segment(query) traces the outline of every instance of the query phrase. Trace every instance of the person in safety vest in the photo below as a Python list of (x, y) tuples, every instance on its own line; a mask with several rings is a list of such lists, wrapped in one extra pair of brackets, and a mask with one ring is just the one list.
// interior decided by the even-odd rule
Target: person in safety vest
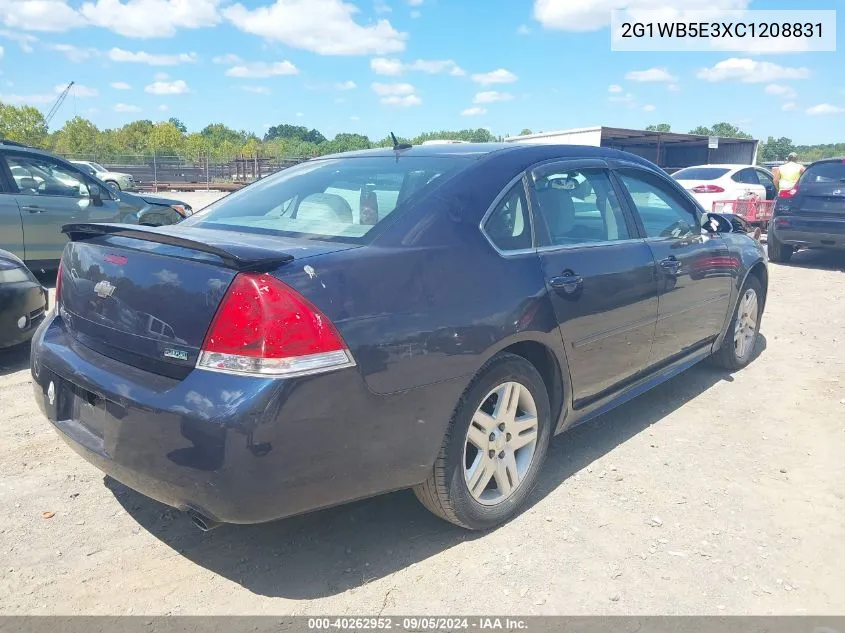
[(778, 167), (775, 167), (773, 171), (774, 179), (774, 183), (778, 192), (791, 190), (795, 187), (800, 177), (805, 172), (805, 167), (796, 161), (799, 159), (797, 153), (793, 152), (788, 155), (786, 163)]

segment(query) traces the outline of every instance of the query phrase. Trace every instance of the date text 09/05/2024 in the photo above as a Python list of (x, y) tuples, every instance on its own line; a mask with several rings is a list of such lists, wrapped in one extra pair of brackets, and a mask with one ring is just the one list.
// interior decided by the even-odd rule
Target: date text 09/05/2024
[(521, 630), (527, 630), (527, 624), (525, 620), (517, 618), (503, 617), (406, 617), (399, 618), (387, 617), (318, 617), (308, 619), (308, 629), (316, 631), (347, 630), (380, 630), (421, 631), (494, 630), (510, 631)]

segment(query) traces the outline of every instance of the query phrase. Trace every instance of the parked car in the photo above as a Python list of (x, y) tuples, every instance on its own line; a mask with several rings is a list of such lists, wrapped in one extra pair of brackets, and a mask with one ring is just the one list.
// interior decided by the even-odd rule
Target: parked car
[(20, 259), (8, 251), (0, 250), (0, 349), (24, 343), (30, 339), (45, 317), (48, 304), (48, 293)]
[(780, 192), (775, 206), (768, 236), (768, 252), (770, 261), (786, 263), (799, 248), (845, 250), (845, 158), (834, 158), (817, 161), (810, 164), (793, 189)]
[(102, 181), (114, 191), (129, 190), (135, 189), (136, 185), (134, 178), (131, 174), (120, 172), (113, 172), (107, 169), (98, 163), (91, 161), (84, 161), (72, 160), (71, 163), (76, 165), (84, 172)]
[[(772, 172), (760, 167), (745, 165), (716, 164), (690, 167), (677, 171), (672, 175), (701, 205), (706, 212), (714, 211), (713, 202), (739, 199), (753, 194), (764, 200), (775, 200), (776, 192)], [(730, 213), (729, 207), (720, 212)]]
[(13, 253), (34, 270), (55, 270), (67, 239), (60, 231), (64, 224), (79, 222), (115, 222), (154, 225), (174, 224), (191, 215), (192, 208), (183, 202), (156, 196), (111, 191), (101, 180), (82, 171), (76, 166), (50, 153), (6, 141), (0, 141), (0, 247)]
[[(429, 510), (464, 528), (484, 529), (507, 520), (523, 507), (538, 477), (551, 436), (612, 409), (710, 356), (733, 371), (752, 361), (769, 283), (762, 246), (718, 214), (705, 214), (684, 189), (654, 165), (636, 156), (607, 148), (516, 144), (446, 144), (354, 152), (311, 160), (261, 180), (209, 206), (177, 226), (152, 228), (83, 223), (65, 227), (72, 240), (63, 255), (57, 290), (59, 308), (36, 333), (31, 359), (36, 401), (70, 447), (111, 476), (150, 497), (189, 512), (198, 526), (263, 522), (393, 490), (411, 487)], [(146, 330), (150, 316), (167, 325), (152, 338)]]

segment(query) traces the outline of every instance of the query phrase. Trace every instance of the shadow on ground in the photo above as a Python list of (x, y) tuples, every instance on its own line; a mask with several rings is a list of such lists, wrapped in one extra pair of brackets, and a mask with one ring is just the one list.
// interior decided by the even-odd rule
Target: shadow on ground
[[(119, 502), (144, 528), (194, 563), (238, 583), (255, 594), (294, 599), (312, 599), (333, 595), (378, 579), (468, 541), (484, 537), (484, 533), (471, 533), (444, 522), (425, 511), (408, 490), (268, 524), (249, 526), (222, 526), (208, 533), (199, 532), (183, 514), (151, 500), (106, 477), (106, 482)], [(629, 403), (586, 424), (554, 438), (536, 490), (528, 502), (531, 507), (567, 479), (613, 449), (649, 427), (721, 381), (733, 381), (732, 375), (702, 363)], [(756, 356), (766, 348), (765, 337), (759, 337)]]
[(0, 377), (23, 370), (29, 367), (30, 359), (30, 342), (9, 348), (0, 350)]
[(814, 269), (845, 272), (845, 252), (841, 251), (817, 250), (803, 250), (794, 254), (788, 263), (774, 265), (799, 268)]

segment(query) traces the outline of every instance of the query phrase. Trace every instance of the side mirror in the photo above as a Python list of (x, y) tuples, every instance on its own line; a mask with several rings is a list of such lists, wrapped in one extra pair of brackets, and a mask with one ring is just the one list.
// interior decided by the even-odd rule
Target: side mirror
[(101, 190), (99, 186), (95, 184), (90, 184), (88, 188), (90, 198), (94, 206), (103, 206), (102, 194)]
[(732, 222), (722, 215), (714, 213), (705, 213), (702, 217), (702, 230), (709, 234), (721, 234), (733, 232), (734, 226)]

